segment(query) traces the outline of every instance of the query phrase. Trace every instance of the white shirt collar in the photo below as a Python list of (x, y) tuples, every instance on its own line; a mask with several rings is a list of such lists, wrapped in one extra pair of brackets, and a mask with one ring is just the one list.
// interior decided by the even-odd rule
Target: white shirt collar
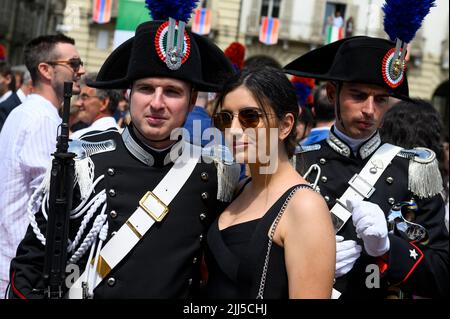
[(17, 95), (21, 102), (23, 103), (26, 98), (26, 96), (24, 92), (19, 88), (16, 92)]
[(9, 90), (0, 97), (0, 103), (4, 101), (10, 97), (12, 93), (13, 92)]
[(39, 94), (33, 93), (27, 96), (27, 100), (33, 101), (34, 100), (36, 102), (35, 105), (39, 105), (39, 107), (43, 107), (51, 113), (53, 117), (61, 119), (57, 106), (53, 105), (50, 101), (41, 95)]
[(335, 125), (334, 127), (334, 131), (335, 135), (341, 139), (343, 141), (350, 147), (354, 154), (358, 154), (357, 153), (361, 145), (371, 138), (372, 137), (370, 137), (363, 139), (354, 139), (350, 137), (349, 137), (340, 131), (339, 130)]

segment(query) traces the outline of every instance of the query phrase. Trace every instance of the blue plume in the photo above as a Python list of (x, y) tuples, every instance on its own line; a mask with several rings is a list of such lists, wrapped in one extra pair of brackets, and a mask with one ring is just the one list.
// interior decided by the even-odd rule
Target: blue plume
[(191, 16), (193, 11), (197, 6), (198, 0), (146, 0), (146, 8), (150, 9), (150, 14), (154, 20), (167, 20), (170, 18), (183, 21), (187, 23)]
[(300, 106), (306, 106), (308, 98), (312, 92), (312, 88), (306, 84), (298, 82), (293, 82), (295, 83), (292, 83), (295, 89), (297, 97), (297, 100)]
[(410, 43), (421, 26), (424, 19), (430, 11), (431, 7), (435, 7), (435, 0), (386, 0), (383, 9), (385, 14), (384, 21), (384, 29), (391, 39), (393, 41), (399, 39), (406, 43)]

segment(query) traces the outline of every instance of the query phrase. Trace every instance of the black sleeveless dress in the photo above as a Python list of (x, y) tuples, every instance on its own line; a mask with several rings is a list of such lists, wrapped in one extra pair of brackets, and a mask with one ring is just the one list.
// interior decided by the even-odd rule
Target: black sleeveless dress
[[(266, 213), (262, 218), (234, 225), (220, 231), (218, 227), (218, 217), (213, 223), (208, 231), (207, 238), (206, 261), (209, 273), (207, 287), (207, 297), (214, 299), (255, 299), (258, 292), (269, 240), (268, 236), (269, 230), (287, 198), (295, 188), (311, 188), (307, 185), (297, 185), (292, 187), (283, 194)], [(288, 281), (284, 256), (284, 248), (273, 242), (271, 250), (264, 293), (264, 299), (288, 299)]]

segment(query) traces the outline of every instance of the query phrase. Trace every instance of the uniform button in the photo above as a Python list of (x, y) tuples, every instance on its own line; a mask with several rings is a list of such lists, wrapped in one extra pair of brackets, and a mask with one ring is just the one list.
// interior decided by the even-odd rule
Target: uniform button
[(376, 174), (378, 170), (377, 169), (376, 167), (372, 167), (372, 169), (371, 167), (369, 171), (371, 172), (369, 173)]
[(205, 213), (201, 213), (199, 216), (200, 220), (202, 221), (206, 219), (207, 215)]
[(321, 158), (319, 161), (319, 162), (321, 165), (325, 165), (327, 161), (325, 160), (327, 159)]
[(115, 197), (116, 195), (116, 191), (114, 189), (110, 189), (108, 192), (111, 197)]
[(203, 192), (201, 195), (201, 196), (203, 200), (207, 200), (209, 197), (209, 196), (208, 192)]
[(395, 203), (395, 199), (391, 197), (391, 198), (388, 199), (388, 203), (391, 205), (394, 205)]
[(204, 237), (202, 233), (199, 237), (199, 241), (202, 242), (203, 241), (203, 237)]
[(326, 183), (328, 179), (327, 178), (326, 176), (322, 176), (321, 179), (322, 182), (325, 183)]
[(193, 280), (191, 277), (188, 281), (188, 284), (191, 285), (192, 285), (193, 281)]
[(388, 177), (386, 180), (387, 183), (391, 185), (393, 184), (394, 180), (394, 178), (392, 177)]
[(110, 213), (110, 217), (113, 219), (117, 218), (118, 214), (115, 210), (112, 210)]
[(196, 264), (198, 260), (197, 257), (194, 257), (193, 262), (193, 264)]
[(114, 168), (108, 168), (107, 173), (109, 176), (114, 176), (115, 175), (115, 171)]
[(112, 278), (108, 278), (107, 282), (108, 286), (112, 287), (114, 286), (116, 282), (115, 278), (111, 277)]
[(209, 177), (208, 173), (204, 172), (203, 173), (202, 171), (201, 176), (202, 181), (206, 181), (204, 182), (208, 181)]
[(330, 197), (328, 196), (324, 196), (325, 201), (328, 202), (330, 201)]

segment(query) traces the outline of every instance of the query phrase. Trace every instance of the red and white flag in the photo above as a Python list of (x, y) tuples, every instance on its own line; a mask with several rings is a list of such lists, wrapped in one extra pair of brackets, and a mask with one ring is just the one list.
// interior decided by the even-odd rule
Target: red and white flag
[(210, 33), (211, 29), (211, 11), (212, 10), (203, 8), (201, 9), (196, 9), (195, 11), (194, 18), (192, 24), (192, 32), (201, 35), (206, 35)]
[(262, 17), (262, 21), (260, 30), (259, 41), (267, 45), (273, 45), (277, 44), (278, 40), (279, 28), (279, 20), (278, 18), (266, 17)]

